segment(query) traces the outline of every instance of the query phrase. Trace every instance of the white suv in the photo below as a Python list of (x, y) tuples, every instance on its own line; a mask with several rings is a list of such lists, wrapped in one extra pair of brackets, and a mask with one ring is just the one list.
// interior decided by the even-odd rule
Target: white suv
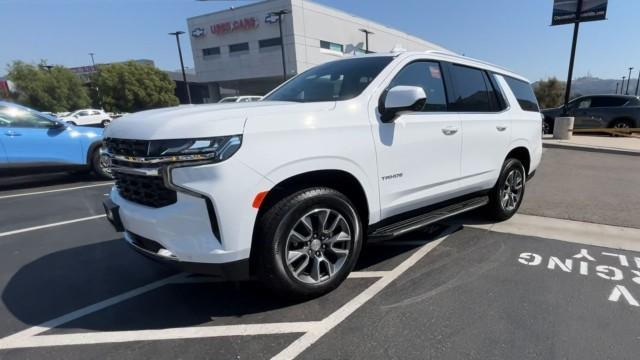
[(105, 127), (109, 125), (112, 119), (110, 115), (106, 113), (102, 110), (94, 109), (80, 109), (82, 110), (77, 110), (61, 118), (64, 121), (74, 125), (101, 125)]
[(105, 131), (105, 156), (109, 157), (117, 182), (105, 204), (107, 216), (135, 249), (155, 259), (164, 260), (192, 272), (220, 275), (228, 279), (259, 278), (278, 292), (300, 296), (316, 296), (336, 288), (355, 266), (364, 241), (394, 238), (444, 218), (479, 207), (496, 221), (512, 217), (522, 202), (526, 180), (533, 175), (541, 159), (541, 116), (529, 81), (502, 68), (467, 58), (439, 52), (404, 53), (396, 54), (377, 54), (325, 63), (292, 78), (258, 102), (192, 106), (146, 111), (122, 117)]

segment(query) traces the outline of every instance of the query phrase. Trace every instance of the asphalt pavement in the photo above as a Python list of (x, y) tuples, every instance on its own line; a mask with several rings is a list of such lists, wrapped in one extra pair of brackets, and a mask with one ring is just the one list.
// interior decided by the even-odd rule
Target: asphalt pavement
[[(368, 247), (351, 277), (334, 292), (312, 301), (294, 302), (274, 296), (256, 283), (222, 283), (207, 277), (184, 274), (148, 260), (131, 250), (103, 217), (100, 202), (111, 187), (111, 183), (64, 175), (0, 179), (0, 359), (206, 359), (290, 359), (568, 359), (636, 359), (640, 348), (637, 322), (640, 318), (640, 254), (631, 240), (640, 239), (639, 196), (619, 188), (636, 186), (640, 180), (640, 164), (622, 155), (588, 153), (548, 148), (536, 177), (529, 184), (520, 216), (500, 225), (483, 223), (481, 211), (451, 220), (427, 231)], [(591, 235), (586, 241), (576, 234), (576, 226)], [(615, 242), (612, 237), (625, 237), (625, 242)]]

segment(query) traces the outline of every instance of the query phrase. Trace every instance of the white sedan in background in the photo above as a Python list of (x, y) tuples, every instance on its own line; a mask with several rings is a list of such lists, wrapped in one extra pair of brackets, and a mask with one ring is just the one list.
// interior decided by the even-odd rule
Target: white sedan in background
[(112, 119), (111, 116), (102, 110), (94, 109), (81, 109), (70, 113), (69, 115), (59, 118), (68, 123), (75, 125), (97, 125), (108, 126)]

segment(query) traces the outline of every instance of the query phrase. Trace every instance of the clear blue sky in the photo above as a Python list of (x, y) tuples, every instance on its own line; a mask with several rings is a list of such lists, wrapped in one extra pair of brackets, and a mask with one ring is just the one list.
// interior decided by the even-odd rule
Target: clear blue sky
[[(96, 53), (96, 62), (108, 62), (144, 58), (153, 59), (158, 67), (169, 70), (177, 69), (179, 64), (174, 41), (166, 32), (186, 29), (186, 18), (238, 5), (251, 3), (251, 1), (221, 1), (199, 2), (192, 0), (0, 0), (0, 74), (5, 73), (6, 64), (15, 59), (31, 62), (46, 58), (50, 64), (77, 66), (90, 64), (89, 52)], [(534, 80), (551, 76), (566, 77), (572, 32), (572, 25), (550, 27), (552, 0), (314, 0), (320, 3), (379, 22), (436, 43), (457, 52), (505, 66)], [(584, 23), (581, 27), (575, 72), (576, 77), (590, 74), (603, 78), (618, 78), (626, 73), (629, 66), (640, 68), (640, 46), (636, 41), (640, 32), (640, 0), (610, 0), (607, 21)], [(186, 65), (193, 66), (188, 37), (184, 36)]]

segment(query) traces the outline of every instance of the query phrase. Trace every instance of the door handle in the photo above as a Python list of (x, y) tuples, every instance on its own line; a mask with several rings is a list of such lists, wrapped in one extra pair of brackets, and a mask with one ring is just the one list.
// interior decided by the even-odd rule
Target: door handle
[(458, 132), (458, 128), (453, 126), (448, 126), (442, 129), (443, 134), (448, 136), (456, 134)]
[(507, 128), (507, 126), (505, 125), (498, 125), (497, 124), (496, 129), (501, 132), (506, 130)]
[(6, 131), (5, 134), (5, 136), (13, 137), (17, 136), (21, 136), (21, 134), (14, 131)]

